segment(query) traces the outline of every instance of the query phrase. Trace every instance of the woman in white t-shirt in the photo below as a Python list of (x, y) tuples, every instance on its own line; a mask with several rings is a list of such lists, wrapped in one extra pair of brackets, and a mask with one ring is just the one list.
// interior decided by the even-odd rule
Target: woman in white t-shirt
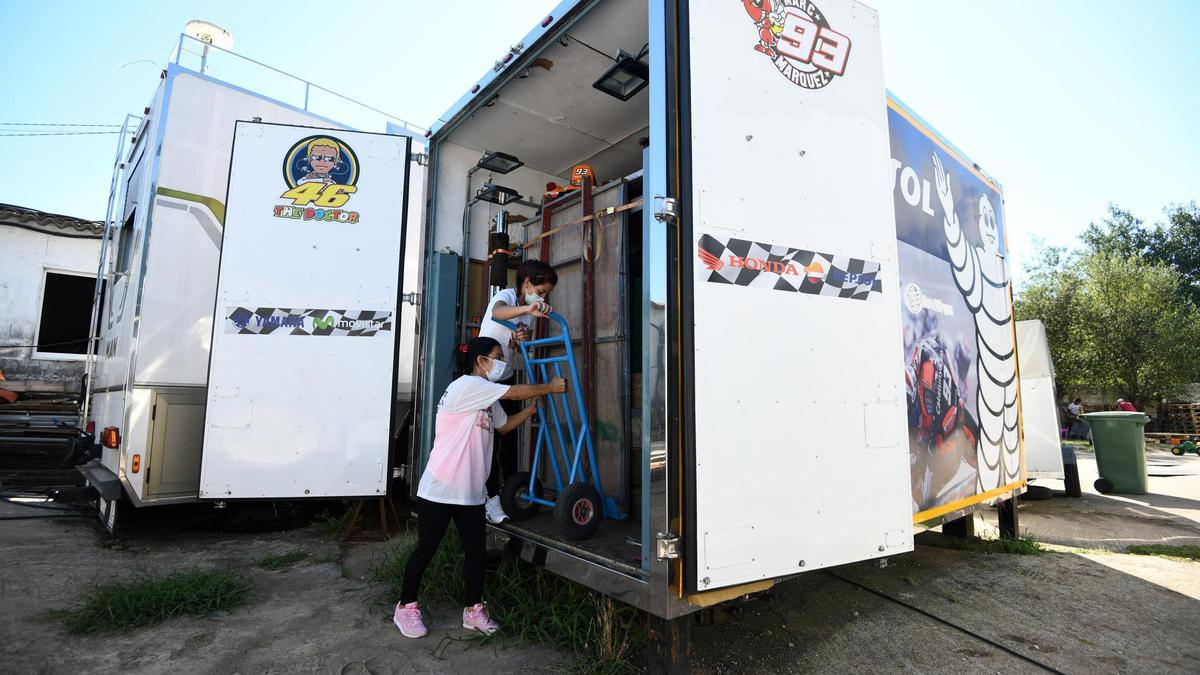
[[(500, 344), (506, 364), (511, 364), (517, 343), (529, 339), (531, 323), (535, 317), (545, 318), (553, 309), (545, 300), (558, 282), (556, 271), (550, 265), (540, 260), (531, 259), (523, 262), (518, 266), (516, 287), (499, 291), (492, 298), (485, 313), (480, 329), (480, 336), (493, 338)], [(517, 472), (518, 455), (516, 434), (497, 437), (492, 471), (487, 481), (488, 498), (484, 512), (491, 523), (500, 523), (507, 517), (499, 503), (500, 482)], [(512, 365), (507, 365), (498, 382), (511, 385), (516, 383), (516, 373)], [(502, 401), (501, 406), (510, 414), (519, 409), (515, 401)], [(495, 322), (493, 318), (518, 324), (515, 331)]]
[(500, 627), (488, 617), (482, 601), (485, 542), (485, 482), (491, 469), (494, 432), (509, 433), (535, 413), (536, 405), (528, 406), (509, 417), (497, 402), (503, 400), (520, 401), (566, 391), (565, 381), (558, 377), (542, 385), (505, 385), (497, 382), (505, 368), (500, 344), (492, 338), (480, 337), (456, 348), (455, 357), (461, 376), (449, 385), (439, 403), (436, 417), (434, 445), (418, 486), (416, 509), (418, 516), (418, 542), (406, 565), (400, 601), (395, 607), (394, 622), (405, 637), (417, 638), (427, 634), (416, 598), (421, 578), (437, 550), (451, 519), (459, 533), (464, 554), (465, 588), (463, 626), (490, 634)]

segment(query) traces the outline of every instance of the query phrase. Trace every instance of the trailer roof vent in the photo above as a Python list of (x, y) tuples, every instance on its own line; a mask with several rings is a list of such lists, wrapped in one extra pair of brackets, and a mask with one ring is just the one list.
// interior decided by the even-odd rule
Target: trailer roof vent
[(592, 85), (597, 89), (621, 100), (626, 101), (639, 92), (648, 84), (649, 71), (648, 65), (620, 49), (615, 58), (615, 63)]

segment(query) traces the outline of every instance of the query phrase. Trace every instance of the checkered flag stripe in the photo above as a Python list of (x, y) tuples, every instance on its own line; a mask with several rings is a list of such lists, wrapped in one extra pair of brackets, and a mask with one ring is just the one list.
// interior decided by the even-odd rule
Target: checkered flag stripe
[(226, 308), (225, 333), (246, 335), (265, 335), (278, 334), (312, 336), (357, 337), (368, 337), (393, 329), (392, 311), (328, 309), (300, 309), (265, 307), (251, 308), (238, 306)]
[(710, 283), (720, 283), (815, 295), (862, 300), (882, 296), (881, 264), (873, 261), (739, 239), (730, 239), (723, 243), (710, 235), (703, 233), (698, 243), (698, 255), (703, 263), (702, 269)]

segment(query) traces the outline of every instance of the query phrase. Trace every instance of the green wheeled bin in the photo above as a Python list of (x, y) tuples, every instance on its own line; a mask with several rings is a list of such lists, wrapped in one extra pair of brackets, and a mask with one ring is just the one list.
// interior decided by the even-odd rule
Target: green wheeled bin
[(1140, 412), (1109, 411), (1083, 414), (1083, 418), (1092, 430), (1092, 437), (1100, 478), (1094, 483), (1097, 491), (1104, 493), (1147, 494), (1147, 469), (1145, 455), (1145, 441), (1143, 427), (1149, 420), (1148, 416)]

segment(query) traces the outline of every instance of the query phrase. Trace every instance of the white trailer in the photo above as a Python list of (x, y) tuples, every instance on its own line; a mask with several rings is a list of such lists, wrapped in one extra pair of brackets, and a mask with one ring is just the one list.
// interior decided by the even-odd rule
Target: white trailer
[[(488, 292), (508, 271), (497, 247), (547, 261), (558, 270), (559, 282), (548, 300), (570, 323), (597, 445), (606, 490), (626, 520), (606, 520), (592, 538), (573, 542), (559, 534), (548, 511), (491, 528), (493, 544), (668, 620), (807, 571), (911, 551), (915, 527), (931, 527), (999, 502), (1011, 515), (1025, 478), (1020, 458), (1015, 377), (1005, 382), (998, 412), (974, 418), (975, 432), (1004, 428), (1004, 463), (983, 472), (997, 446), (970, 442), (955, 473), (956, 499), (942, 493), (933, 511), (914, 500), (903, 343), (904, 272), (889, 178), (894, 177), (877, 13), (854, 0), (793, 0), (699, 3), (646, 0), (566, 0), (505, 54), (431, 127), (429, 191), (417, 394), (418, 424), (406, 473), (414, 487), (431, 447), (435, 402), (450, 379), (451, 347), (474, 334)], [(985, 300), (998, 319), (987, 344), (1014, 356), (1007, 260), (984, 259), (995, 289)], [(948, 246), (942, 221), (960, 210), (974, 248), (980, 232), (967, 212), (976, 202), (961, 199), (932, 220), (938, 242)], [(599, 181), (562, 194), (557, 187), (540, 199), (544, 184), (566, 185), (583, 163)], [(954, 289), (953, 267), (943, 262), (936, 272)], [(966, 157), (957, 152), (938, 161), (961, 164)], [(962, 198), (957, 167), (948, 179)], [(1015, 358), (1005, 357), (999, 367), (1015, 370)]]
[(1045, 325), (1039, 320), (1024, 320), (1016, 323), (1019, 347), (1021, 388), (1025, 452), (1028, 475), (1033, 478), (1066, 479), (1062, 450), (1061, 421), (1055, 379), (1055, 372)]
[[(100, 457), (81, 468), (100, 493), (102, 516), (111, 529), (122, 495), (135, 507), (235, 496), (262, 498), (373, 495), (386, 491), (397, 392), (411, 390), (411, 356), (400, 357), (396, 347), (403, 333), (416, 333), (413, 316), (401, 321), (398, 305), (408, 194), (406, 178), (414, 127), (287, 75), (287, 81), (303, 94), (303, 105), (271, 99), (210, 76), (213, 64), (248, 67), (280, 77), (278, 72), (181, 35), (179, 46), (128, 146), (118, 150), (97, 286), (108, 284), (104, 305), (96, 309), (98, 336), (85, 406), (86, 419), (100, 441)], [(316, 138), (341, 143), (337, 169), (354, 166), (349, 199), (355, 222), (312, 220), (300, 200), (280, 196), (291, 188), (289, 169), (311, 171), (303, 145)], [(307, 313), (302, 321), (344, 322), (391, 313), (380, 338), (290, 340), (260, 331), (249, 340), (228, 331), (230, 305), (257, 311), (267, 306)], [(316, 94), (323, 95), (327, 109), (402, 132), (391, 136), (361, 134), (314, 111)], [(339, 387), (338, 369), (360, 369), (363, 357), (372, 361), (361, 387)], [(204, 47), (200, 69), (189, 69), (180, 60)], [(298, 217), (279, 218), (275, 205)], [(269, 142), (289, 144), (279, 154)], [(354, 284), (338, 283), (354, 271)], [(275, 321), (278, 317), (258, 316), (250, 321)]]

